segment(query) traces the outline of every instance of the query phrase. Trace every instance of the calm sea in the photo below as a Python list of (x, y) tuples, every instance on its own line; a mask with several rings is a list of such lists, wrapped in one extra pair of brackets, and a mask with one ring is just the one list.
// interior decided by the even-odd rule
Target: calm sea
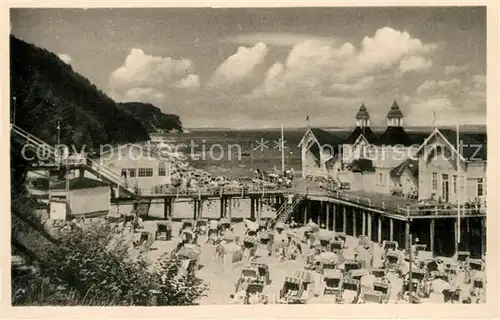
[[(173, 144), (182, 146), (177, 149), (196, 158), (190, 160), (195, 166), (217, 175), (224, 175), (230, 177), (248, 177), (254, 169), (268, 170), (281, 169), (280, 130), (273, 129), (267, 130), (232, 130), (228, 129), (214, 130), (197, 129), (187, 133), (166, 135), (165, 138)], [(298, 145), (306, 129), (284, 130), (285, 152), (285, 165), (293, 167), (296, 172), (300, 170), (301, 164), (301, 155)], [(422, 141), (433, 129), (428, 127), (405, 128), (408, 133)], [(327, 130), (341, 140), (345, 138), (352, 132), (353, 128), (338, 128)], [(472, 134), (485, 132), (485, 126), (461, 126), (461, 132)], [(371, 128), (377, 133), (381, 133), (386, 128)]]
[[(179, 146), (178, 150), (192, 156), (191, 162), (197, 167), (217, 175), (222, 175), (230, 177), (248, 177), (254, 169), (269, 170), (281, 168), (281, 155), (280, 142), (281, 132), (277, 130), (234, 131), (228, 130), (213, 131), (193, 130), (192, 132), (180, 134), (169, 134), (164, 137), (171, 143)], [(300, 168), (301, 157), (298, 145), (305, 131), (293, 130), (284, 130), (285, 150), (285, 165), (293, 167), (297, 172)], [(333, 134), (343, 137), (350, 133), (350, 131), (338, 131)]]

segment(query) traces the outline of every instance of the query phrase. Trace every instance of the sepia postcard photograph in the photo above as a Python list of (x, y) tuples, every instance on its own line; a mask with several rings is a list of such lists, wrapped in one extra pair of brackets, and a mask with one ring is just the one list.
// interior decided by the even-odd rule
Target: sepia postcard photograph
[[(220, 308), (251, 305), (240, 314), (278, 317), (281, 309), (289, 318), (300, 314), (312, 317), (324, 307), (350, 314), (345, 304), (384, 304), (392, 313), (367, 313), (364, 317), (394, 317), (399, 309), (417, 310), (415, 304), (423, 304), (437, 318), (439, 306), (458, 313), (456, 304), (471, 304), (494, 318), (498, 279), (498, 242), (498, 217), (497, 168), (498, 99), (491, 106), (486, 91), (498, 95), (498, 66), (488, 66), (490, 44), (498, 51), (498, 24), (489, 30), (490, 16), (497, 20), (498, 8), (484, 5), (381, 6), (354, 5), (255, 7), (193, 7), (94, 7), (84, 8), (11, 6), (7, 10), (10, 18), (6, 84), (3, 119), (6, 144), (4, 162), (11, 183), (4, 187), (11, 214), (2, 217), (3, 237), (5, 268), (3, 299), (13, 313), (26, 307), (165, 307), (173, 318), (199, 308), (198, 317), (210, 317), (211, 305), (222, 318), (229, 315)], [(322, 318), (339, 317), (339, 312), (329, 311)], [(121, 310), (125, 318), (135, 313)]]

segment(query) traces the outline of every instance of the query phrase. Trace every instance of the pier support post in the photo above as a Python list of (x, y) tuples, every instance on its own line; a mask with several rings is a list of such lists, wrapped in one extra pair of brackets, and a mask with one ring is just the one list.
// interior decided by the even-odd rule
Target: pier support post
[(228, 199), (227, 200), (227, 210), (228, 218), (230, 219), (232, 218), (232, 214), (233, 200), (234, 199), (230, 198)]
[(366, 213), (367, 223), (367, 233), (366, 233), (369, 240), (372, 241), (372, 224), (373, 214), (371, 212), (367, 212), (369, 213)]
[(302, 224), (306, 225), (308, 222), (308, 210), (310, 206), (309, 203), (311, 202), (308, 202), (308, 204), (304, 206), (304, 215), (303, 213), (304, 223)]
[(203, 200), (199, 199), (198, 201), (197, 199), (198, 204), (197, 209), (197, 219), (198, 219), (202, 218), (203, 206)]
[(377, 239), (379, 244), (382, 244), (382, 218), (380, 214), (378, 216), (378, 230)]
[(332, 217), (332, 230), (334, 231), (338, 230), (336, 228), (336, 224), (337, 218), (336, 220), (337, 212), (337, 205), (338, 204), (334, 203), (332, 205), (333, 212)]
[(481, 253), (483, 256), (486, 252), (487, 247), (486, 238), (486, 216), (479, 219), (481, 219), (481, 228), (480, 232), (481, 236)]
[(256, 213), (255, 198), (250, 198), (250, 219), (253, 221), (255, 221), (256, 217)]
[(353, 213), (352, 216), (353, 228), (352, 235), (353, 237), (357, 237), (357, 213), (355, 208), (353, 206), (352, 213)]
[(361, 234), (366, 236), (367, 235), (366, 222), (367, 218), (367, 214), (365, 210), (363, 210), (362, 213), (362, 230)]
[(435, 219), (430, 219), (429, 228), (429, 236), (430, 240), (429, 247), (429, 251), (430, 251), (434, 252), (435, 230)]
[(226, 216), (227, 205), (226, 200), (225, 198), (221, 197), (220, 200), (220, 218), (225, 218)]
[(470, 237), (471, 233), (470, 226), (470, 218), (466, 218), (465, 220), (466, 228), (465, 227), (466, 233), (466, 240), (464, 244), (465, 244), (465, 249), (466, 251), (470, 251)]
[(410, 234), (410, 228), (411, 220), (409, 219), (408, 218), (405, 222), (405, 247), (408, 253), (410, 249), (411, 251)]
[(172, 199), (170, 198), (164, 198), (164, 219), (167, 219), (171, 217), (172, 213)]
[(342, 232), (345, 233), (346, 233), (347, 227), (347, 219), (346, 206), (344, 205), (342, 206), (343, 212), (343, 223)]
[(389, 218), (390, 227), (389, 234), (389, 240), (392, 241), (393, 241), (394, 231), (394, 222), (392, 218)]
[(331, 229), (329, 227), (330, 223), (330, 205), (332, 205), (328, 202), (326, 202), (326, 229), (329, 230)]
[(458, 219), (456, 218), (457, 219), (453, 219), (454, 238), (454, 249), (455, 253), (459, 250), (457, 241), (458, 239), (458, 232), (459, 234), (460, 230), (458, 230)]
[(260, 226), (260, 222), (262, 218), (262, 216), (263, 202), (261, 198), (256, 198), (257, 206), (258, 210), (257, 211), (257, 222)]
[[(312, 219), (312, 209), (311, 211), (312, 207), (312, 201), (311, 199), (308, 203), (308, 215), (309, 219), (313, 220)], [(306, 223), (308, 222), (307, 220)]]
[(321, 227), (321, 215), (323, 214), (323, 210), (324, 202), (322, 201), (320, 201), (320, 210), (318, 215), (317, 216), (317, 223), (318, 227), (322, 228)]
[(199, 211), (198, 207), (199, 205), (198, 200), (193, 200), (193, 219), (196, 220), (198, 215), (198, 209)]

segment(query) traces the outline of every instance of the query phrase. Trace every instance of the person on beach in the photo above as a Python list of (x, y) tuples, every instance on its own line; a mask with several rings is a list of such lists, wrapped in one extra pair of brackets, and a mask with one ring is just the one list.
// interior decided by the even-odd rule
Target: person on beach
[(280, 262), (285, 261), (286, 257), (286, 244), (284, 239), (281, 239), (281, 241), (279, 245), (278, 246), (278, 250), (280, 258)]

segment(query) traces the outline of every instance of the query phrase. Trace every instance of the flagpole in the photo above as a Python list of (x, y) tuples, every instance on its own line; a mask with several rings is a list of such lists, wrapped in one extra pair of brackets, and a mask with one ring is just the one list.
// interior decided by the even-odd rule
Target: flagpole
[(251, 143), (251, 168), (253, 174), (254, 168), (254, 152), (253, 143)]
[(456, 250), (459, 251), (459, 246), (461, 242), (461, 207), (460, 209), (461, 201), (461, 189), (459, 184), (460, 182), (460, 148), (459, 125), (460, 124), (456, 124), (456, 138), (457, 154), (456, 158), (457, 176), (457, 189), (458, 193), (457, 198), (457, 223)]
[(285, 171), (285, 167), (284, 150), (284, 133), (283, 122), (281, 125), (281, 158), (282, 158), (281, 171), (282, 175)]

